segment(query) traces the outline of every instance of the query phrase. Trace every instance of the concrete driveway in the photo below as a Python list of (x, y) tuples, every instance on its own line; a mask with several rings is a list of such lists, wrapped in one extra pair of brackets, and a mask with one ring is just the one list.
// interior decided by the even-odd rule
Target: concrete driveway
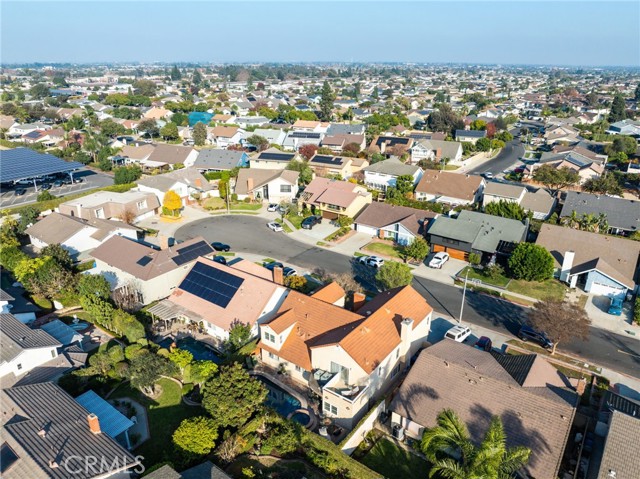
[(604, 296), (590, 295), (585, 305), (585, 309), (594, 326), (601, 328), (623, 333), (631, 328), (632, 320), (632, 303), (624, 301), (622, 316), (611, 315), (607, 313), (610, 303), (610, 299)]
[(308, 238), (312, 239), (316, 241), (321, 241), (329, 235), (333, 233), (339, 229), (339, 227), (333, 225), (328, 219), (323, 219), (322, 223), (314, 226), (311, 230), (304, 229), (300, 229), (297, 233), (297, 235), (303, 235)]
[(442, 268), (438, 269), (428, 267), (429, 262), (436, 253), (431, 253), (419, 267), (420, 274), (425, 277), (442, 283), (453, 284), (455, 275), (463, 269), (468, 263), (464, 261), (452, 258), (451, 258), (444, 264)]

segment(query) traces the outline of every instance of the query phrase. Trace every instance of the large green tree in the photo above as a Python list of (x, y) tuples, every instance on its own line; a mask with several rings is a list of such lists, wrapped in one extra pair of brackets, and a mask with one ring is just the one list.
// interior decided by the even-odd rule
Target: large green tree
[(528, 448), (521, 447), (507, 448), (506, 443), (507, 438), (500, 418), (496, 416), (492, 418), (490, 425), (481, 443), (477, 445), (471, 440), (466, 426), (452, 409), (446, 409), (439, 413), (437, 419), (437, 426), (424, 431), (421, 443), (421, 450), (432, 465), (429, 474), (429, 478), (450, 479), (504, 479), (513, 478), (517, 472), (528, 463), (531, 452)]
[(194, 125), (193, 130), (193, 139), (196, 146), (202, 146), (205, 144), (207, 137), (207, 131), (206, 126), (203, 122), (199, 122)]
[(419, 237), (414, 239), (414, 241), (407, 245), (403, 248), (403, 253), (406, 257), (414, 260), (418, 262), (422, 262), (428, 256), (429, 252), (429, 243), (423, 238)]
[(222, 367), (219, 374), (211, 379), (205, 384), (202, 405), (216, 420), (222, 427), (239, 427), (246, 423), (267, 398), (267, 389), (262, 383), (248, 374), (238, 362), (231, 365)]
[(173, 434), (172, 439), (179, 452), (189, 457), (203, 456), (210, 453), (215, 446), (215, 442), (218, 437), (217, 427), (216, 423), (213, 419), (202, 416), (189, 418), (182, 421), (180, 425)]
[(529, 281), (544, 281), (549, 279), (553, 276), (554, 270), (554, 260), (551, 254), (542, 246), (532, 243), (519, 243), (509, 258), (508, 263), (511, 276), (517, 279), (521, 279)]
[(182, 74), (181, 73), (177, 66), (178, 65), (174, 65), (171, 70), (170, 75), (171, 80), (176, 81), (176, 80), (180, 80), (182, 78)]
[(484, 208), (485, 213), (496, 216), (519, 220), (523, 220), (526, 216), (524, 208), (514, 201), (500, 200), (488, 203)]
[(174, 123), (170, 122), (163, 126), (160, 131), (160, 135), (167, 140), (176, 140), (179, 136), (178, 126)]
[(331, 121), (334, 104), (335, 96), (328, 82), (325, 79), (321, 92), (321, 97), (319, 105), (320, 111), (320, 119), (323, 121)]
[(155, 391), (155, 383), (159, 380), (162, 375), (167, 374), (171, 372), (168, 361), (164, 358), (156, 354), (150, 352), (137, 356), (131, 360), (128, 371), (128, 375), (132, 386), (142, 391), (147, 394), (153, 394)]
[(309, 166), (307, 161), (292, 160), (287, 164), (286, 169), (294, 171), (298, 171), (300, 173), (298, 181), (300, 185), (306, 185), (310, 183), (313, 177), (313, 170)]
[(406, 286), (412, 282), (413, 276), (410, 267), (406, 264), (394, 261), (386, 261), (383, 265), (379, 267), (375, 277), (377, 283), (380, 289), (384, 291), (402, 286)]
[(557, 193), (561, 189), (578, 183), (580, 179), (578, 172), (565, 167), (559, 169), (549, 164), (543, 164), (543, 165), (534, 170), (533, 176), (534, 180), (545, 185)]
[(583, 189), (588, 192), (593, 193), (616, 195), (621, 195), (623, 191), (621, 184), (613, 173), (605, 173), (604, 175), (598, 178), (591, 178), (586, 181), (583, 186)]
[(611, 106), (610, 114), (608, 119), (611, 123), (620, 121), (626, 119), (626, 109), (625, 100), (621, 93), (617, 93), (614, 97)]

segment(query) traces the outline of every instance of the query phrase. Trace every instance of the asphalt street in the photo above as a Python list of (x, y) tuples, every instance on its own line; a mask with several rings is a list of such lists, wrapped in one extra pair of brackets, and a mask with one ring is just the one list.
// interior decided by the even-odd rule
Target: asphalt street
[(490, 172), (495, 176), (501, 173), (505, 170), (510, 169), (519, 162), (519, 160), (524, 154), (524, 148), (518, 135), (511, 141), (507, 143), (500, 153), (494, 158), (475, 168), (468, 171), (469, 174), (480, 174)]
[[(354, 267), (347, 256), (300, 242), (283, 233), (275, 233), (268, 229), (264, 218), (245, 215), (234, 215), (206, 218), (186, 225), (177, 230), (174, 238), (180, 242), (200, 235), (210, 242), (220, 241), (231, 245), (232, 251), (258, 254), (310, 270), (319, 266), (332, 273), (359, 272), (360, 265)], [(559, 349), (597, 365), (635, 377), (640, 377), (640, 341), (592, 327), (589, 341), (576, 340), (566, 344), (560, 344)], [(503, 332), (516, 333), (526, 314), (526, 308), (490, 296), (467, 292), (462, 321)], [(413, 286), (433, 307), (436, 312), (457, 318), (460, 313), (462, 290), (454, 286), (422, 278), (416, 277)]]

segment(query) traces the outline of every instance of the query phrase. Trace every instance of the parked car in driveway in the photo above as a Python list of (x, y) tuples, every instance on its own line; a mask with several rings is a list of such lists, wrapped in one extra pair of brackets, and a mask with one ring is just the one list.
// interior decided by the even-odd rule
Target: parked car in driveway
[(465, 326), (460, 325), (456, 325), (448, 330), (445, 334), (445, 338), (453, 340), (462, 343), (470, 336), (471, 332), (470, 328)]
[(271, 223), (267, 223), (267, 227), (273, 231), (276, 232), (281, 232), (283, 231), (283, 227), (279, 223), (273, 222), (269, 222)]
[(428, 266), (432, 268), (439, 269), (449, 260), (449, 254), (445, 252), (437, 252), (429, 262)]
[(489, 172), (484, 172), (486, 173), (482, 173), (481, 177), (482, 176), (486, 179), (493, 179), (494, 176), (493, 173)]
[(277, 210), (278, 206), (277, 204), (273, 203), (271, 204), (269, 204), (267, 210), (269, 212), (275, 212)]
[(610, 299), (609, 307), (608, 310), (608, 314), (619, 316), (622, 314), (623, 306), (623, 300), (620, 298), (615, 297)]
[(316, 224), (320, 224), (321, 222), (321, 217), (319, 216), (310, 216), (306, 218), (301, 222), (301, 227), (304, 229), (312, 229)]
[(358, 260), (361, 264), (365, 264), (367, 266), (377, 268), (381, 267), (384, 263), (384, 259), (381, 258), (376, 256), (361, 256)]
[(213, 257), (213, 261), (223, 265), (227, 265), (227, 262), (225, 257), (221, 255), (217, 255)]
[(522, 341), (526, 342), (530, 340), (536, 343), (546, 349), (552, 349), (554, 343), (542, 332), (537, 331), (533, 328), (527, 325), (523, 325), (518, 332), (518, 336)]
[(293, 276), (297, 275), (297, 271), (294, 268), (290, 267), (284, 267), (283, 270), (283, 275), (284, 277)]
[(211, 245), (216, 251), (220, 251), (229, 252), (231, 248), (228, 244), (223, 243), (219, 242), (215, 242), (211, 243)]

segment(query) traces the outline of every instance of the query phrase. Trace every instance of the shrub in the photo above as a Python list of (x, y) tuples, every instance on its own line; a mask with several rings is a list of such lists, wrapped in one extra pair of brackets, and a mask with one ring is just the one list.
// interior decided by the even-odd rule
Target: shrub
[(543, 247), (539, 245), (531, 243), (520, 243), (513, 252), (508, 261), (510, 271), (513, 278), (541, 282), (549, 279), (553, 276), (554, 268), (554, 260), (551, 254)]
[(634, 307), (633, 316), (633, 320), (636, 324), (640, 325), (640, 296), (636, 296)]
[(477, 253), (472, 253), (469, 253), (468, 258), (470, 264), (473, 265), (479, 265), (481, 261), (481, 255)]
[(38, 202), (47, 201), (55, 199), (56, 197), (48, 191), (45, 190), (38, 194), (37, 199)]

